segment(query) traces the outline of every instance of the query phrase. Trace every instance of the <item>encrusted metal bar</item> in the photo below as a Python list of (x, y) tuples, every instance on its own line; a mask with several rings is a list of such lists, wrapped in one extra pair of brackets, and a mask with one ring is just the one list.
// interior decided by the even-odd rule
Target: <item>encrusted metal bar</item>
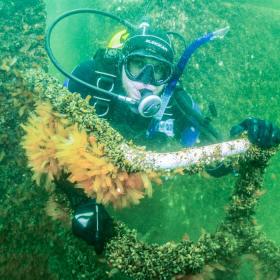
[(204, 165), (206, 166), (215, 162), (222, 161), (226, 158), (231, 156), (243, 154), (248, 150), (251, 145), (247, 139), (240, 139), (206, 146), (184, 149), (178, 152), (160, 153), (145, 151), (139, 149), (133, 148), (125, 144), (120, 145), (121, 150), (124, 154), (125, 159), (131, 164), (136, 164), (144, 169), (161, 170), (173, 170), (179, 168), (188, 169), (196, 165)]

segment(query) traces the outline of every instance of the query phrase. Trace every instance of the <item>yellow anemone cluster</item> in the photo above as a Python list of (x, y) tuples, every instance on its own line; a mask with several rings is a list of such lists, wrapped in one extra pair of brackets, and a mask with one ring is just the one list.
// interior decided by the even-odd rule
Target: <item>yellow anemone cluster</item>
[(161, 183), (158, 175), (152, 172), (142, 173), (144, 172), (130, 173), (121, 170), (110, 162), (104, 153), (104, 149), (103, 145), (98, 143), (93, 135), (89, 135), (77, 125), (70, 124), (68, 120), (61, 115), (53, 111), (50, 103), (39, 103), (36, 108), (36, 113), (30, 117), (27, 124), (22, 127), (26, 132), (22, 144), (29, 160), (29, 165), (32, 169), (34, 173), (34, 178), (39, 185), (43, 177), (47, 178), (46, 182), (49, 183), (61, 175), (62, 170), (70, 174), (68, 179), (78, 187), (83, 189), (86, 194), (90, 197), (95, 197), (98, 202), (106, 205), (110, 203), (117, 208), (121, 208), (126, 207), (132, 204), (138, 204), (140, 199), (145, 195), (152, 196), (152, 187), (151, 180), (159, 184)]
[(59, 177), (63, 167), (60, 165), (56, 156), (57, 150), (57, 138), (66, 138), (68, 134), (65, 128), (66, 127), (66, 123), (64, 119), (60, 118), (59, 114), (53, 112), (50, 104), (44, 103), (37, 105), (36, 114), (32, 114), (29, 118), (27, 124), (22, 126), (26, 133), (26, 134), (23, 138), (22, 144), (26, 152), (29, 161), (29, 165), (33, 171), (33, 178), (38, 185), (42, 183), (42, 179), (45, 178), (45, 184), (48, 185), (53, 181), (55, 177)]

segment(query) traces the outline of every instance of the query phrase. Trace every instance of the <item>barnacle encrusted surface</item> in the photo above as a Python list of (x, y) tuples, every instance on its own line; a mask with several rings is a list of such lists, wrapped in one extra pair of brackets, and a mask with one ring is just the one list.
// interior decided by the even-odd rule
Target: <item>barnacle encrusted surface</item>
[[(19, 144), (23, 133), (20, 124), (26, 121), (27, 114), (33, 109), (34, 100), (50, 98), (55, 108), (66, 115), (72, 122), (84, 124), (84, 128), (90, 129), (94, 125), (97, 130), (98, 141), (105, 142), (108, 147), (108, 153), (116, 163), (122, 163), (122, 158), (118, 156), (115, 144), (124, 141), (121, 137), (114, 133), (107, 124), (96, 119), (91, 108), (80, 97), (69, 94), (58, 82), (47, 74), (47, 60), (43, 45), (45, 25), (44, 1), (13, 0), (15, 1), (0, 1), (0, 91), (1, 111), (0, 124), (0, 142), (5, 151), (0, 153), (0, 198), (1, 202), (0, 221), (0, 279), (24, 279), (30, 275), (34, 278), (59, 279), (107, 279), (114, 274), (114, 269), (119, 270), (133, 279), (169, 279), (173, 277), (191, 279), (190, 273), (210, 272), (215, 269), (221, 280), (227, 278), (233, 279), (239, 266), (237, 260), (244, 254), (254, 261), (259, 270), (260, 279), (277, 279), (280, 275), (280, 249), (260, 231), (254, 218), (257, 203), (262, 194), (263, 175), (267, 162), (273, 151), (261, 151), (253, 147), (246, 155), (246, 161), (235, 161), (240, 174), (224, 219), (216, 231), (211, 234), (204, 233), (196, 243), (188, 240), (177, 243), (169, 242), (163, 245), (149, 245), (138, 239), (135, 233), (120, 222), (116, 222), (117, 235), (108, 243), (106, 250), (106, 260), (111, 266), (110, 274), (106, 274), (107, 267), (102, 264), (103, 260), (98, 261), (91, 247), (74, 237), (67, 226), (68, 212), (56, 212), (55, 205), (61, 204), (70, 212), (63, 193), (57, 193), (56, 197), (50, 200), (49, 193), (42, 188), (37, 187), (32, 180), (32, 174), (26, 165), (26, 158)], [(45, 208), (48, 213), (61, 219), (54, 221), (46, 215)], [(125, 279), (125, 275), (114, 275), (114, 279)], [(165, 4), (166, 1), (156, 1)], [(194, 1), (189, 1), (192, 6)]]

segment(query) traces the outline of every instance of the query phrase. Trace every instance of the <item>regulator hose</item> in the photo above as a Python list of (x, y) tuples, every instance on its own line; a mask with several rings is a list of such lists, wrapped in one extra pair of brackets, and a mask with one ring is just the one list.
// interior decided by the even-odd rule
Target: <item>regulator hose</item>
[(117, 94), (103, 89), (95, 86), (84, 81), (78, 78), (64, 70), (55, 57), (52, 51), (51, 44), (51, 38), (52, 32), (56, 25), (64, 19), (73, 15), (80, 14), (95, 14), (103, 16), (108, 17), (120, 23), (128, 28), (128, 29), (133, 31), (137, 29), (137, 27), (127, 21), (116, 16), (110, 13), (105, 12), (96, 10), (94, 9), (76, 9), (65, 13), (58, 17), (50, 26), (47, 31), (46, 36), (45, 47), (48, 55), (51, 61), (56, 68), (64, 75), (68, 78), (89, 88), (109, 95), (114, 98), (121, 99), (126, 102), (128, 98), (121, 96)]

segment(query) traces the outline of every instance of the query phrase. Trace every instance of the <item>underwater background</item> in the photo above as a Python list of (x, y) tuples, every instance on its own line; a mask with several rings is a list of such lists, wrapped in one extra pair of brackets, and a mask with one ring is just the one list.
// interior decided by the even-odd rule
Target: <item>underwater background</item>
[[(182, 79), (185, 88), (199, 104), (203, 112), (209, 114), (208, 104), (214, 103), (217, 109), (217, 116), (212, 122), (223, 134), (225, 139), (229, 139), (228, 132), (233, 125), (250, 116), (267, 119), (280, 126), (280, 63), (279, 59), (280, 41), (280, 1), (169, 1), (161, 0), (147, 1), (125, 0), (113, 0), (109, 2), (84, 0), (73, 1), (61, 0), (45, 0), (47, 15), (47, 26), (60, 14), (72, 9), (87, 7), (111, 12), (136, 24), (141, 22), (143, 16), (148, 16), (153, 25), (181, 33), (189, 43), (206, 33), (230, 25), (230, 30), (223, 40), (216, 40), (199, 49), (191, 59)], [(28, 116), (28, 111), (20, 112), (19, 107), (7, 96), (0, 96), (1, 107), (0, 128), (0, 279), (131, 279), (118, 272), (109, 270), (100, 259), (96, 259), (93, 249), (74, 237), (62, 226), (60, 221), (54, 221), (45, 214), (45, 206), (48, 194), (33, 183), (22, 150), (17, 142), (21, 136), (20, 123)], [(177, 242), (187, 237), (196, 242), (202, 232), (213, 232), (224, 218), (225, 212), (236, 178), (232, 175), (217, 179), (202, 173), (193, 176), (179, 175), (166, 181), (162, 186), (155, 186), (153, 197), (143, 199), (139, 205), (123, 210), (108, 209), (113, 217), (124, 222), (131, 228), (135, 228), (141, 239), (148, 243), (157, 243), (162, 244), (169, 241)], [(61, 63), (69, 71), (82, 61), (92, 56), (98, 47), (104, 46), (121, 27), (101, 17), (83, 15), (67, 19), (56, 29), (53, 40), (54, 52)], [(280, 246), (280, 185), (279, 181), (280, 157), (279, 152), (271, 159), (265, 175), (264, 187), (267, 192), (261, 197), (256, 214), (258, 224), (267, 237)], [(249, 257), (231, 262), (234, 269), (225, 271), (215, 278), (204, 279), (264, 279)], [(64, 78), (50, 65), (50, 73), (63, 83)], [(0, 18), (5, 15), (5, 1), (0, 1)], [(31, 6), (33, 2), (24, 0), (21, 5)], [(17, 1), (6, 1), (12, 3)]]

